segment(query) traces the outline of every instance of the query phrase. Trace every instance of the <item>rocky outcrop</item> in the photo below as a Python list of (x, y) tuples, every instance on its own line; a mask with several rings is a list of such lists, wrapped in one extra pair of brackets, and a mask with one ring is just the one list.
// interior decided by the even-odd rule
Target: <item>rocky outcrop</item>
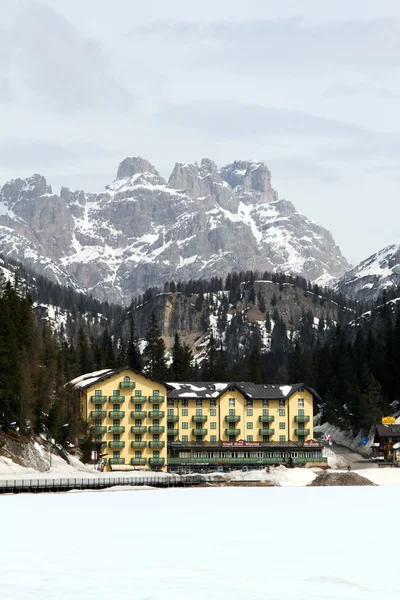
[(43, 176), (35, 175), (25, 180), (14, 180), (4, 185), (0, 192), (0, 250), (62, 283), (67, 283), (108, 301), (129, 303), (132, 297), (150, 287), (163, 285), (166, 281), (225, 275), (232, 270), (278, 270), (300, 274), (311, 280), (322, 277), (339, 278), (349, 267), (329, 232), (298, 212), (290, 202), (279, 199), (271, 184), (271, 175), (265, 164), (255, 161), (237, 161), (220, 169), (211, 159), (203, 159), (200, 165), (177, 163), (167, 184), (151, 163), (140, 157), (125, 158), (118, 168), (117, 177), (102, 194), (91, 194), (62, 187), (60, 195), (54, 194)]

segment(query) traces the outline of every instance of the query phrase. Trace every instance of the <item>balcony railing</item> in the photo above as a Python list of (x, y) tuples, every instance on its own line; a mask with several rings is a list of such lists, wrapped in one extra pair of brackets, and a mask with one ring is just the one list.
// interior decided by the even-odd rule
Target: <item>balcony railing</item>
[(136, 383), (131, 381), (122, 381), (124, 382), (120, 382), (119, 386), (121, 389), (126, 388), (134, 389), (136, 387)]
[(297, 415), (294, 417), (294, 421), (298, 423), (306, 423), (310, 421), (310, 416), (306, 415)]
[(123, 426), (110, 426), (108, 430), (110, 434), (111, 433), (116, 433), (114, 434), (121, 433), (125, 433), (125, 427)]
[(94, 433), (97, 434), (102, 434), (107, 432), (107, 427), (105, 426), (95, 426), (94, 429)]
[(259, 421), (262, 423), (269, 423), (274, 422), (275, 417), (271, 415), (262, 415), (259, 417)]
[(163, 411), (149, 411), (149, 417), (155, 419), (160, 418), (158, 419), (164, 418), (165, 414), (165, 412)]
[(147, 459), (145, 458), (131, 458), (130, 464), (133, 465), (146, 465), (147, 463)]
[(141, 396), (133, 395), (135, 396), (131, 396), (131, 402), (139, 404), (139, 403), (143, 403), (147, 401), (147, 396)]
[(98, 403), (103, 403), (107, 402), (107, 396), (98, 395), (100, 396), (93, 395), (95, 396), (91, 396), (91, 402)]
[(165, 427), (163, 426), (151, 426), (148, 428), (150, 433), (156, 433), (156, 434), (160, 433), (164, 433), (165, 429)]
[(167, 435), (171, 436), (175, 436), (178, 435), (179, 431), (179, 429), (174, 429), (176, 428), (172, 429), (173, 428), (169, 429), (167, 427)]
[(228, 423), (236, 423), (240, 421), (241, 419), (240, 415), (229, 415), (225, 416), (225, 421)]
[(275, 431), (274, 429), (268, 428), (261, 428), (263, 429), (259, 429), (259, 435), (264, 436), (273, 436)]
[(146, 448), (148, 443), (145, 441), (132, 441), (131, 443), (131, 447), (134, 448), (142, 449)]
[(123, 441), (110, 441), (108, 445), (109, 445), (109, 448), (118, 449), (126, 448), (125, 447), (125, 442)]
[(163, 466), (165, 462), (165, 459), (163, 458), (150, 458), (149, 461), (150, 466)]
[(109, 464), (112, 465), (121, 465), (125, 464), (125, 458), (110, 458), (109, 460)]
[(119, 404), (125, 402), (125, 396), (117, 396), (111, 395), (113, 396), (109, 396), (109, 402), (117, 404), (117, 403)]
[(160, 449), (165, 447), (165, 442), (163, 441), (150, 441), (149, 443), (149, 447), (155, 449)]
[(240, 435), (241, 430), (236, 428), (229, 428), (225, 429), (225, 435), (230, 436), (235, 436)]
[(194, 428), (196, 429), (192, 429), (192, 434), (198, 436), (206, 436), (208, 432), (208, 429), (202, 428)]
[(164, 402), (165, 398), (164, 396), (149, 396), (148, 399), (149, 402), (154, 403), (160, 403)]
[(131, 432), (134, 433), (146, 433), (147, 431), (147, 427), (145, 426), (132, 426), (131, 428)]
[(196, 423), (202, 423), (206, 422), (208, 418), (207, 416), (193, 415), (192, 417), (192, 421)]
[(130, 415), (131, 415), (132, 418), (142, 419), (147, 417), (147, 411), (131, 411)]
[(167, 415), (167, 421), (171, 423), (174, 423), (179, 421), (179, 416), (177, 415)]
[(299, 429), (297, 427), (294, 431), (296, 436), (305, 436), (310, 435), (310, 429)]
[(95, 419), (102, 419), (107, 417), (107, 411), (91, 411), (91, 417)]
[(125, 412), (123, 411), (109, 411), (109, 417), (112, 418), (120, 419), (125, 417)]

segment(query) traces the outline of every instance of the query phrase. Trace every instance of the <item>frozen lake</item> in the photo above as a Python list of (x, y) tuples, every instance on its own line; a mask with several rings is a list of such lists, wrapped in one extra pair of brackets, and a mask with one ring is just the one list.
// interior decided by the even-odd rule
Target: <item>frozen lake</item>
[[(88, 492), (79, 493), (1, 496), (0, 600), (128, 600), (241, 600), (336, 599), (340, 600), (399, 599), (400, 593), (395, 542), (400, 532), (398, 513), (398, 487), (387, 486), (351, 488), (202, 488), (157, 490)], [(393, 543), (382, 545), (382, 537), (388, 530)]]

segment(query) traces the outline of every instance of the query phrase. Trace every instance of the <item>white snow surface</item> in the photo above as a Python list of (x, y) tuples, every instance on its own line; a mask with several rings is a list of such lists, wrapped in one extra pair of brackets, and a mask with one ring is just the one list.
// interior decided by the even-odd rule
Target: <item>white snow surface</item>
[[(27, 495), (9, 495), (1, 498), (2, 509), (7, 518), (2, 520), (0, 554), (1, 600), (54, 600), (69, 598), (76, 600), (176, 600), (182, 598), (193, 600), (286, 600), (293, 597), (299, 600), (394, 600), (400, 597), (400, 583), (397, 570), (385, 553), (372, 551), (380, 547), (382, 532), (382, 507), (394, 541), (400, 533), (397, 489), (390, 487), (317, 487), (313, 488), (200, 488), (145, 491), (136, 494), (120, 490), (114, 491), (112, 504), (124, 518), (121, 526), (102, 528), (102, 541), (116, 554), (113, 560), (99, 563), (91, 557), (93, 550), (93, 523), (106, 523), (110, 504), (108, 492)], [(307, 531), (301, 534), (301, 543), (295, 542), (296, 530), (295, 523), (308, 523)], [(190, 524), (200, 514), (206, 526), (196, 528), (195, 534), (190, 534)], [(232, 523), (238, 523), (238, 509), (242, 526), (232, 527)]]

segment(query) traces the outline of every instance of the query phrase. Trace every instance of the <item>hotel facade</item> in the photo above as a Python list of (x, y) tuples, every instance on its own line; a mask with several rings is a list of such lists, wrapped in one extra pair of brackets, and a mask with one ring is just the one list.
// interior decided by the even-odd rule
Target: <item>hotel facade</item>
[(313, 439), (313, 400), (319, 398), (316, 392), (304, 384), (284, 385), (255, 384), (247, 382), (213, 383), (167, 383), (154, 380), (128, 367), (106, 370), (80, 376), (68, 384), (79, 393), (82, 418), (89, 423), (93, 434), (93, 458), (95, 462), (101, 461), (107, 470), (129, 470), (136, 469), (165, 470), (172, 472), (229, 470), (233, 468), (256, 468), (280, 464), (291, 466), (323, 466), (327, 460), (322, 455), (322, 445)]

